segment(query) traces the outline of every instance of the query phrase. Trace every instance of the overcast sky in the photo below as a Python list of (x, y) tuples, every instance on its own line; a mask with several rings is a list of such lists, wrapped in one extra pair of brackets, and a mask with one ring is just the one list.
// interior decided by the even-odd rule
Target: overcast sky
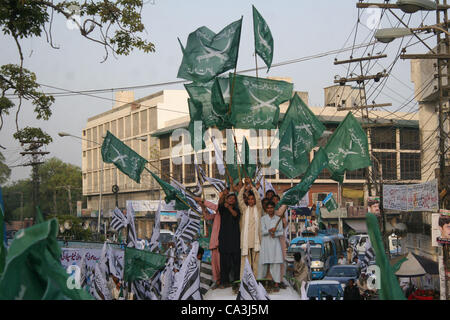
[[(144, 85), (175, 81), (182, 56), (177, 37), (185, 44), (189, 33), (204, 25), (216, 32), (244, 15), (238, 63), (238, 70), (254, 68), (252, 22), (252, 3), (268, 23), (274, 38), (274, 63), (306, 57), (363, 43), (373, 42), (371, 27), (381, 11), (371, 10), (360, 11), (360, 22), (355, 36), (358, 14), (355, 0), (335, 0), (231, 1), (197, 0), (193, 1), (155, 0), (146, 0), (142, 15), (146, 31), (144, 37), (155, 44), (156, 52), (146, 54), (137, 50), (128, 56), (111, 57), (101, 64), (104, 54), (102, 47), (81, 37), (77, 30), (70, 30), (64, 18), (56, 17), (53, 27), (53, 42), (61, 47), (57, 51), (49, 46), (45, 37), (21, 40), (25, 58), (24, 67), (36, 72), (38, 83), (71, 90), (84, 90)], [(55, 139), (48, 147), (49, 157), (56, 157), (81, 167), (81, 141), (70, 137), (61, 138), (56, 133), (63, 131), (80, 136), (88, 118), (112, 108), (113, 101), (81, 95), (57, 97), (52, 109), (54, 114), (48, 122), (35, 120), (32, 104), (25, 103), (20, 114), (20, 127), (31, 126), (40, 127)], [(314, 106), (324, 106), (323, 88), (332, 85), (335, 75), (346, 76), (346, 66), (333, 65), (334, 59), (348, 59), (351, 51), (342, 53), (272, 68), (267, 76), (284, 76), (293, 78), (295, 91), (309, 91), (309, 105)], [(410, 61), (398, 59), (386, 84), (377, 99), (377, 103), (391, 102), (393, 111), (412, 97), (413, 93), (410, 77)], [(17, 166), (28, 161), (19, 154), (22, 150), (12, 136), (15, 130), (14, 115), (9, 115), (0, 134), (0, 143), (6, 150), (1, 149), (9, 166)], [(11, 63), (19, 64), (19, 56), (14, 41), (9, 37), (0, 35), (0, 65)], [(370, 75), (380, 71), (392, 64), (402, 41), (396, 40), (387, 47), (388, 58), (383, 59), (371, 70)], [(136, 99), (164, 89), (183, 89), (182, 84), (135, 90)], [(425, 24), (433, 24), (434, 13), (427, 14), (418, 12), (411, 17), (410, 26), (417, 26), (425, 17)], [(29, 177), (30, 167), (14, 167), (10, 181)], [(397, 21), (395, 17), (387, 13), (381, 19), (381, 27), (396, 26)], [(425, 53), (424, 45), (417, 44), (408, 48), (408, 53)], [(386, 45), (378, 43), (367, 50), (374, 54), (383, 50)], [(113, 92), (94, 95), (109, 99), (113, 98)], [(403, 45), (417, 42), (416, 38), (405, 38)], [(42, 87), (43, 92), (58, 92), (54, 88)], [(360, 57), (364, 50), (358, 50), (353, 53), (354, 57)], [(401, 111), (418, 109), (411, 104)], [(405, 15), (403, 19), (407, 23), (411, 15)], [(266, 71), (260, 71), (260, 76), (266, 75)], [(403, 13), (398, 10), (397, 15), (401, 17)], [(260, 59), (258, 66), (264, 65)]]

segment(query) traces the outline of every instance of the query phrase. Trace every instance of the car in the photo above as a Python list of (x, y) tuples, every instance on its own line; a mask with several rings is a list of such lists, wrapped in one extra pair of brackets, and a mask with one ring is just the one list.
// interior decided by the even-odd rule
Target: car
[(329, 299), (334, 300), (343, 300), (344, 290), (343, 292), (343, 287), (338, 281), (334, 280), (314, 280), (309, 282), (308, 283), (306, 289), (306, 295), (308, 299), (313, 300), (325, 300)]
[(359, 278), (360, 272), (360, 268), (356, 265), (334, 265), (329, 269), (324, 278), (324, 280), (333, 280), (337, 281), (345, 286), (350, 279), (352, 279), (355, 281)]

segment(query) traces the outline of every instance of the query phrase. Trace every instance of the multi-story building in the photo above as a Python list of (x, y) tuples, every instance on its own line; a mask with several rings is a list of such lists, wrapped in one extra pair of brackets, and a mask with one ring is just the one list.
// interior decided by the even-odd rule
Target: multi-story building
[[(189, 187), (197, 185), (192, 150), (189, 137), (183, 134), (173, 135), (188, 127), (189, 119), (187, 101), (187, 93), (183, 90), (164, 90), (135, 101), (128, 95), (117, 96), (115, 100), (124, 101), (110, 110), (88, 119), (87, 127), (82, 131), (84, 140), (82, 148), (83, 195), (87, 196), (87, 212), (96, 212), (98, 208), (99, 192), (102, 184), (102, 206), (105, 213), (111, 212), (115, 206), (115, 198), (111, 188), (115, 184), (119, 185), (118, 206), (125, 207), (125, 200), (149, 199), (154, 200), (159, 199), (159, 185), (144, 171), (139, 185), (121, 173), (110, 164), (102, 164), (100, 149), (102, 138), (107, 129), (149, 161), (148, 168), (156, 173), (162, 172), (162, 178), (168, 181), (170, 176)], [(376, 187), (380, 182), (405, 183), (418, 183), (422, 181), (422, 156), (420, 148), (419, 115), (415, 113), (380, 111), (369, 111), (369, 119), (378, 123), (376, 127), (371, 127), (368, 135), (371, 150), (377, 161), (368, 185), (365, 169), (347, 172), (342, 186), (330, 179), (329, 173), (325, 170), (314, 183), (308, 195), (310, 205), (323, 199), (331, 191), (343, 207), (349, 207), (348, 220), (362, 218), (367, 210), (365, 206), (370, 191), (375, 192)], [(270, 153), (269, 148), (277, 146), (276, 129), (264, 135), (260, 132), (236, 129), (234, 133), (239, 146), (243, 136), (247, 136), (251, 151), (257, 154), (256, 161), (263, 163), (261, 155)], [(323, 123), (331, 134), (349, 111), (339, 111), (331, 101), (337, 88), (329, 87), (325, 89), (325, 107), (309, 107)], [(208, 175), (217, 178), (223, 178), (218, 172), (213, 145), (206, 141), (208, 147), (201, 151), (203, 161), (202, 165)], [(300, 178), (291, 180), (276, 170), (266, 177), (280, 194), (292, 185), (300, 182)], [(205, 186), (205, 198), (212, 200), (217, 199), (217, 194), (212, 187)], [(308, 104), (308, 92), (298, 92), (299, 96)], [(285, 103), (280, 108), (280, 122), (289, 103)], [(357, 88), (346, 88), (347, 95), (358, 97), (352, 90), (357, 91)], [(367, 120), (355, 112), (357, 118), (363, 125)], [(310, 156), (311, 160), (316, 150), (312, 150)], [(333, 227), (335, 223), (332, 218), (329, 222)], [(225, 132), (221, 132), (225, 144)], [(223, 151), (227, 149), (223, 143)]]

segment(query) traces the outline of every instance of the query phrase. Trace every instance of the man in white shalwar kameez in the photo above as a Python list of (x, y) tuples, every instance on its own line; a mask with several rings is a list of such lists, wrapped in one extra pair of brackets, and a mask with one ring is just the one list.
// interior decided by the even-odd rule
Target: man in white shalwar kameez
[(261, 217), (261, 249), (260, 249), (258, 277), (261, 278), (265, 278), (269, 269), (273, 280), (275, 283), (276, 292), (278, 290), (281, 279), (280, 273), (281, 271), (281, 265), (283, 262), (283, 257), (282, 250), (279, 238), (283, 233), (283, 225), (281, 221), (279, 223), (279, 217), (275, 215), (274, 204), (271, 200), (266, 206), (266, 214)]

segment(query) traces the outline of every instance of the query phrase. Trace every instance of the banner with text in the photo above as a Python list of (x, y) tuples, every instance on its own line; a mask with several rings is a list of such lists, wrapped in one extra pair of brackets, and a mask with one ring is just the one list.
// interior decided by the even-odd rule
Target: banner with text
[(439, 195), (438, 197), (437, 179), (426, 183), (407, 185), (383, 185), (383, 208), (388, 209), (402, 211), (434, 211), (438, 210), (438, 203)]

